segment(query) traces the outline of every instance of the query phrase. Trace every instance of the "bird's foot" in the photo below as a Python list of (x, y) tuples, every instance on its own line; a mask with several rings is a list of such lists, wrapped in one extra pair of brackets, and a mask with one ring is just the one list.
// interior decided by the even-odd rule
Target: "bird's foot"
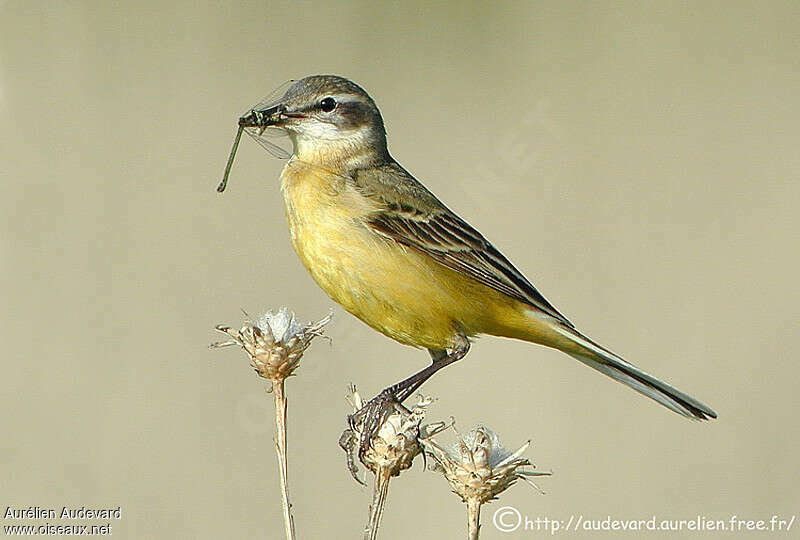
[(366, 486), (365, 482), (360, 479), (358, 475), (359, 471), (357, 464), (357, 449), (359, 437), (355, 431), (351, 429), (347, 429), (341, 434), (339, 441), (339, 446), (346, 452), (347, 466), (349, 471), (354, 479), (360, 484)]
[[(399, 402), (391, 386), (384, 390), (364, 404), (362, 408), (352, 414), (348, 415), (348, 423), (353, 434), (353, 438), (358, 438), (358, 442), (353, 440), (352, 445), (358, 444), (358, 459), (363, 462), (363, 457), (370, 447), (373, 439), (390, 416), (398, 410), (404, 408)], [(351, 474), (354, 468), (350, 467)]]

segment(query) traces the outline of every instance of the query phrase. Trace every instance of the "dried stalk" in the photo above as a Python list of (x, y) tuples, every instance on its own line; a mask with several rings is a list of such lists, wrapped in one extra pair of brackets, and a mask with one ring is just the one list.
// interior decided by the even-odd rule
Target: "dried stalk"
[(377, 539), (378, 530), (384, 510), (387, 497), (390, 479), (392, 475), (391, 470), (385, 467), (381, 467), (376, 471), (373, 489), (373, 495), (372, 502), (369, 508), (369, 517), (367, 525), (364, 531), (364, 540), (373, 540)]
[(275, 447), (278, 459), (282, 506), (284, 519), (286, 540), (295, 540), (295, 532), (288, 486), (287, 431), (287, 401), (284, 384), (285, 379), (295, 372), (304, 353), (313, 339), (323, 335), (323, 328), (331, 320), (331, 314), (318, 321), (303, 325), (297, 322), (294, 314), (284, 307), (276, 312), (269, 311), (265, 313), (256, 321), (247, 320), (239, 330), (229, 327), (220, 325), (215, 328), (230, 337), (230, 341), (211, 343), (210, 348), (219, 348), (236, 345), (241, 346), (249, 356), (251, 365), (259, 376), (270, 381), (274, 396), (276, 427)]
[(481, 502), (476, 498), (470, 498), (467, 502), (468, 524), (468, 536), (469, 540), (478, 540), (479, 536)]
[(287, 540), (295, 540), (295, 532), (290, 500), (288, 484), (287, 435), (286, 423), (287, 415), (287, 400), (284, 387), (284, 379), (273, 379), (272, 384), (275, 406), (276, 430), (276, 449), (278, 460), (283, 513), (285, 528), (285, 532)]

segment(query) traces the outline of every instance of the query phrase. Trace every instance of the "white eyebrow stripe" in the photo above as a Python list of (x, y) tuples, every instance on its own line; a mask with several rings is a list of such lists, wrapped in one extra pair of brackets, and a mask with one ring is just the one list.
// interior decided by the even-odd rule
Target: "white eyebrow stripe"
[(359, 99), (351, 94), (330, 94), (322, 97), (323, 100), (326, 97), (330, 97), (334, 99), (338, 103), (355, 103), (363, 101)]

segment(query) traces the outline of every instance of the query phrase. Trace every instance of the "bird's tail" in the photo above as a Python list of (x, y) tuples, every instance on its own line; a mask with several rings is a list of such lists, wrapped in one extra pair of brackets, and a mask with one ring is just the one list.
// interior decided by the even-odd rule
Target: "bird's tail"
[(694, 420), (707, 420), (711, 418), (717, 418), (717, 414), (709, 407), (696, 399), (634, 366), (612, 352), (571, 328), (561, 327), (556, 331), (579, 347), (565, 352), (586, 365), (595, 369), (624, 384), (680, 414)]

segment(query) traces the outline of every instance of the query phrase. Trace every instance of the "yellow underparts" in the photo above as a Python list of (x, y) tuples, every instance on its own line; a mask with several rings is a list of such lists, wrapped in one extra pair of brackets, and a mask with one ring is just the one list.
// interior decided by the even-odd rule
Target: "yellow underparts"
[(359, 194), (340, 177), (316, 166), (306, 165), (293, 158), (283, 171), (281, 180), (292, 242), (299, 257), (319, 286), (334, 300), (371, 327), (404, 344), (433, 349), (451, 348), (458, 333), (467, 335), (488, 334), (511, 337), (553, 346), (564, 338), (550, 329), (553, 322), (534, 314), (531, 307), (445, 267), (424, 254), (371, 231), (364, 221), (376, 209), (375, 203)]

